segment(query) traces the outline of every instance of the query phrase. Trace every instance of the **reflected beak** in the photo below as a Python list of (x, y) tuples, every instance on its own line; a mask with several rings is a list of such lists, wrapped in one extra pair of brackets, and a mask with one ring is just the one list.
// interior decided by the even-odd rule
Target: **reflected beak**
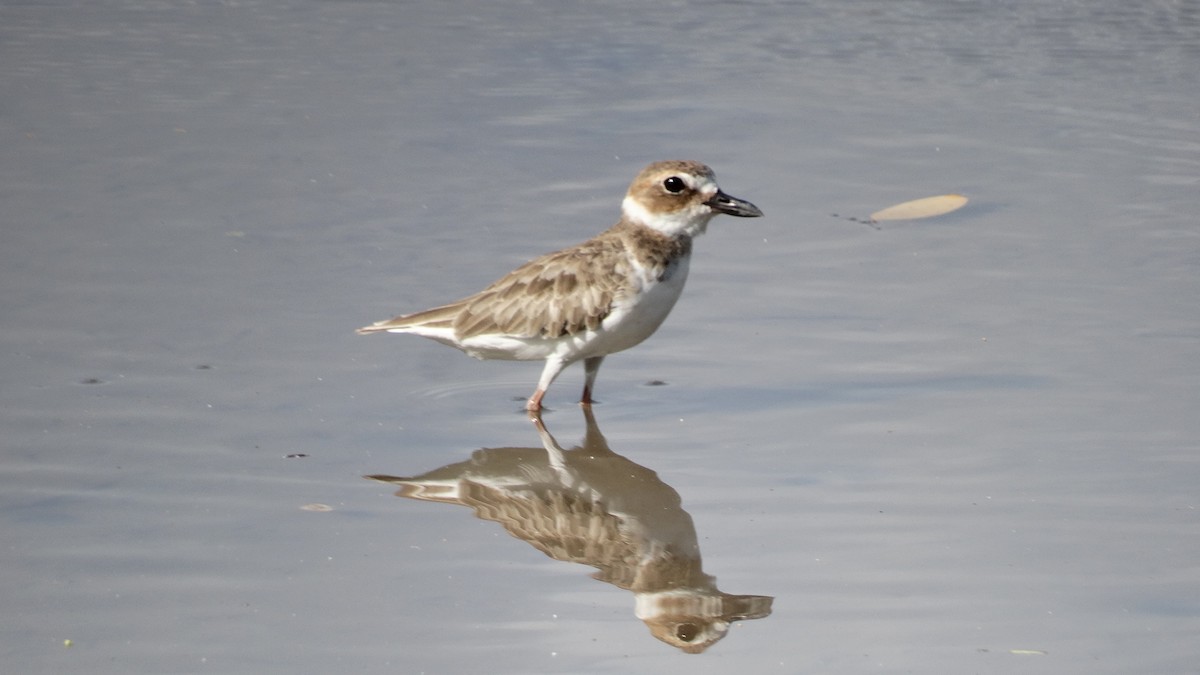
[(728, 195), (719, 190), (716, 194), (704, 203), (717, 212), (739, 217), (758, 217), (763, 216), (762, 211), (752, 203)]

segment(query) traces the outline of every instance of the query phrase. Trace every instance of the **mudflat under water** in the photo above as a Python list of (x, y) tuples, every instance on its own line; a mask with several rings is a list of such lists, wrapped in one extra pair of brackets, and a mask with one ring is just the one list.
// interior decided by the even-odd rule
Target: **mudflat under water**
[[(188, 3), (8, 3), (0, 9), (0, 378), (0, 657), (6, 672), (760, 672), (1195, 673), (1200, 617), (1200, 312), (1200, 112), (1200, 13), (1192, 2), (839, 2), (488, 4), (484, 7), (312, 1)], [(518, 411), (541, 366), (475, 361), (418, 337), (356, 337), (355, 326), (466, 295), (532, 256), (585, 239), (612, 224), (627, 182), (650, 160), (695, 158), (714, 166), (723, 188), (762, 207), (764, 220), (716, 219), (698, 244), (687, 291), (664, 327), (645, 344), (606, 360), (592, 420), (577, 411), (578, 366), (555, 384), (541, 430)], [(863, 217), (893, 203), (948, 192), (968, 195), (967, 207), (937, 219), (865, 225)]]

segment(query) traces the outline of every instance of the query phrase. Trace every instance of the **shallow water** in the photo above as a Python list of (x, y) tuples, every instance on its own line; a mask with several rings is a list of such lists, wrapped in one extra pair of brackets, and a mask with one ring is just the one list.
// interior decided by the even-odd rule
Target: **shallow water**
[[(0, 128), (7, 142), (0, 160), (0, 420), (1, 656), (9, 672), (625, 672), (629, 671), (1195, 673), (1200, 617), (1200, 420), (1200, 225), (1200, 112), (1200, 14), (1190, 2), (1039, 2), (593, 3), (569, 9), (517, 2), (491, 3), (469, 15), (448, 6), (306, 0), (290, 3), (10, 3), (0, 9)], [(464, 507), (402, 498), (363, 475), (419, 476), (493, 448), (546, 448), (519, 408), (541, 366), (477, 361), (417, 337), (355, 337), (355, 326), (465, 295), (533, 255), (582, 240), (612, 223), (625, 185), (646, 162), (678, 156), (709, 162), (728, 192), (759, 204), (764, 220), (716, 219), (698, 247), (685, 297), (655, 338), (604, 363), (595, 418), (610, 450), (665, 486), (677, 547), (692, 523), (697, 561), (722, 592), (772, 597), (770, 615), (734, 623), (724, 639), (695, 657), (652, 638), (628, 587), (591, 579), (596, 563), (561, 562)], [(551, 388), (545, 424), (565, 451), (584, 437), (577, 366)], [(954, 191), (971, 197), (965, 209), (935, 219), (866, 226), (861, 218), (895, 202)], [(607, 504), (648, 533), (654, 522)]]

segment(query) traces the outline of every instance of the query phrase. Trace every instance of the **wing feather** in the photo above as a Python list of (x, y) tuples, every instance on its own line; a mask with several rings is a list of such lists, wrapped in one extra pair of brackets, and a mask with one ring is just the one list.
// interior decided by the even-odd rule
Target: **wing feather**
[[(421, 328), (452, 329), (458, 341), (490, 333), (527, 338), (556, 338), (599, 328), (616, 303), (637, 293), (631, 282), (632, 248), (650, 250), (638, 254), (640, 265), (664, 269), (671, 258), (689, 251), (690, 241), (676, 242), (656, 233), (629, 232), (630, 228), (618, 226), (582, 244), (542, 256), (523, 265), (476, 294), (448, 304), (419, 312), (399, 316), (359, 329), (360, 333)], [(626, 240), (635, 235), (641, 239), (631, 242)]]
[(410, 314), (398, 316), (357, 329), (357, 333), (364, 334), (416, 327), (443, 328), (451, 328), (460, 312), (464, 301), (453, 303)]
[(553, 338), (597, 328), (611, 310), (614, 302), (632, 292), (626, 279), (629, 262), (624, 244), (619, 237), (601, 235), (578, 246), (546, 255), (527, 263), (477, 294), (454, 304), (460, 308), (452, 324), (459, 339), (495, 333), (521, 337), (544, 337)]

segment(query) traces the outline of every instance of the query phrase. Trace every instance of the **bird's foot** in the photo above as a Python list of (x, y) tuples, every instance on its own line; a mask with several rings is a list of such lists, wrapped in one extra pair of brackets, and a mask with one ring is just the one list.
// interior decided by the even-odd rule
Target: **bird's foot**
[(546, 391), (538, 389), (528, 400), (525, 407), (526, 411), (532, 414), (540, 413), (542, 410), (542, 400)]

